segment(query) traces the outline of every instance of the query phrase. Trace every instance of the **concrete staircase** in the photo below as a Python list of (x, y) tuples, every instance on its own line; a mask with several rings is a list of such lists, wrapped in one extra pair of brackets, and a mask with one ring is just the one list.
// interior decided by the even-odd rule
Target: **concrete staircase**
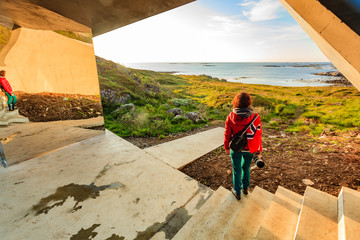
[(0, 110), (0, 126), (7, 126), (11, 123), (28, 123), (29, 121), (29, 119), (28, 118), (21, 115), (19, 113), (18, 109), (16, 109), (13, 111), (9, 111), (5, 108)]
[(275, 194), (269, 192), (257, 187), (247, 196), (242, 195), (241, 201), (237, 201), (229, 190), (220, 187), (189, 221), (182, 227), (174, 237), (173, 240), (192, 239), (274, 239), (278, 240), (287, 239), (327, 239), (352, 239), (350, 240), (360, 239), (360, 192), (358, 191), (343, 187), (341, 192), (338, 198), (310, 187), (307, 188), (303, 196), (279, 186)]

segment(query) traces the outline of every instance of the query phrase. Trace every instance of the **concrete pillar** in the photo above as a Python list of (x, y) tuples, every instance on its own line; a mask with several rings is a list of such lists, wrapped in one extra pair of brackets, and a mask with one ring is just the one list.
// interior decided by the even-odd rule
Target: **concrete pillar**
[(360, 36), (355, 32), (333, 13), (324, 6), (318, 0), (279, 0), (304, 30), (318, 46), (325, 55), (344, 75), (356, 88), (360, 90)]

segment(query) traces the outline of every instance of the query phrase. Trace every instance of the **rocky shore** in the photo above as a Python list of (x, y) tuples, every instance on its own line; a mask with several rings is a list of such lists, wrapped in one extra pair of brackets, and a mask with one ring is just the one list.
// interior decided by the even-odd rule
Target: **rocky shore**
[(337, 79), (325, 80), (326, 83), (336, 84), (337, 85), (341, 85), (352, 86), (352, 83), (348, 80), (347, 79), (340, 71), (327, 71), (329, 72), (313, 73), (314, 75), (327, 76), (334, 77), (338, 77)]

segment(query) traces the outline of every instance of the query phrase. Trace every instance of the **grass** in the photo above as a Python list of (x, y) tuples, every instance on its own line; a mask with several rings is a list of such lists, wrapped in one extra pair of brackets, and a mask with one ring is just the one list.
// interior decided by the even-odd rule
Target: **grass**
[(67, 37), (70, 38), (81, 41), (87, 43), (93, 43), (92, 40), (92, 34), (90, 33), (85, 33), (69, 31), (57, 30), (55, 30), (53, 31), (59, 34)]
[(10, 39), (11, 33), (11, 29), (4, 27), (0, 25), (0, 52), (8, 42)]
[[(260, 113), (263, 122), (268, 122), (267, 127), (278, 129), (284, 129), (289, 132), (295, 132), (315, 135), (319, 135), (323, 130), (328, 129), (335, 131), (345, 131), (360, 127), (360, 93), (356, 88), (332, 86), (324, 87), (286, 87), (233, 83), (204, 75), (196, 76), (184, 75), (180, 76), (143, 70), (130, 69), (107, 60), (97, 58), (98, 69), (101, 89), (112, 89), (120, 96), (129, 96), (127, 103), (133, 103), (136, 107), (135, 111), (119, 115), (113, 113), (120, 105), (108, 103), (103, 98), (103, 103), (106, 127), (121, 136), (152, 136), (161, 138), (172, 133), (183, 132), (224, 120), (232, 108), (231, 102), (234, 95), (240, 92), (247, 92), (251, 94), (255, 110)], [(170, 108), (180, 108), (183, 112), (198, 111), (204, 116), (205, 121), (194, 123), (187, 119), (173, 119), (173, 115), (167, 112)]]

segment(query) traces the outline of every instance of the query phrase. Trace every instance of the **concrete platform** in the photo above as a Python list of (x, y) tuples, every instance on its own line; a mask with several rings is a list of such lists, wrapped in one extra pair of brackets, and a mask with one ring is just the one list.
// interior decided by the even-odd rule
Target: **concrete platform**
[(322, 239), (326, 240), (337, 239), (338, 237), (337, 210), (337, 198), (331, 195), (321, 191), (315, 189), (308, 186), (304, 194), (304, 198), (300, 216), (299, 219), (296, 235), (294, 239), (305, 240)]
[(163, 161), (173, 167), (177, 169), (181, 168), (207, 153), (222, 145), (223, 145), (225, 128), (218, 127), (213, 129), (189, 136), (172, 141), (161, 144), (149, 148), (143, 149), (147, 152), (153, 156)]
[[(185, 221), (202, 205), (212, 192), (200, 185), (194, 180), (108, 131), (105, 134), (71, 145), (45, 155), (11, 166), (6, 169), (0, 168), (0, 187), (1, 191), (0, 200), (0, 235), (2, 240), (34, 239), (92, 239), (96, 240), (113, 239), (148, 239), (159, 231), (168, 239), (175, 235), (172, 226), (176, 225), (176, 220)], [(173, 219), (172, 225), (167, 225)]]
[[(104, 134), (104, 130), (97, 130), (87, 129), (87, 126), (94, 125), (103, 125), (104, 122), (103, 117), (77, 120), (58, 121), (44, 122), (34, 122), (12, 125), (0, 128), (0, 132), (1, 142), (9, 165), (15, 164), (54, 150), (82, 140)], [(86, 125), (84, 129), (83, 125)]]
[(345, 239), (350, 240), (356, 240), (360, 239), (360, 212), (359, 208), (360, 204), (360, 192), (346, 187), (343, 187), (338, 199), (338, 239), (345, 240)]

